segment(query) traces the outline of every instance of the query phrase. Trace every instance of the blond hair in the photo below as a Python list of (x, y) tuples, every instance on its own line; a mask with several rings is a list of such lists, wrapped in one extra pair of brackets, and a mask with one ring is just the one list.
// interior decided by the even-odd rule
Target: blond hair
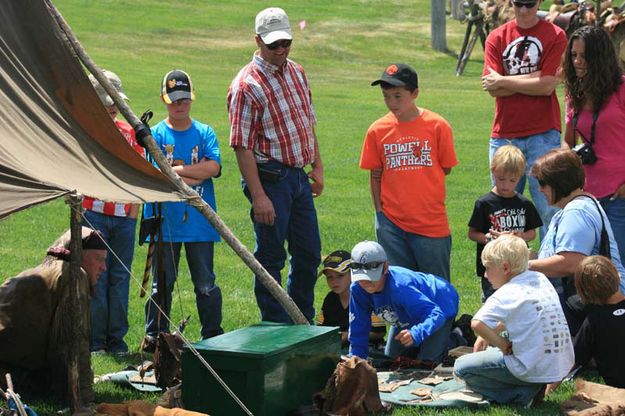
[(618, 272), (609, 258), (598, 255), (592, 255), (584, 258), (578, 266), (575, 272), (575, 286), (578, 294), (582, 302), (586, 304), (605, 304), (608, 298), (609, 298), (620, 289), (620, 277)]
[(497, 149), (493, 157), (491, 164), (491, 172), (495, 172), (499, 170), (516, 176), (521, 177), (525, 174), (526, 160), (520, 149), (512, 145), (504, 145)]
[(518, 275), (528, 269), (529, 255), (529, 250), (526, 243), (522, 238), (509, 234), (505, 234), (486, 244), (481, 255), (481, 259), (484, 266), (501, 266), (505, 261), (510, 265), (512, 276)]

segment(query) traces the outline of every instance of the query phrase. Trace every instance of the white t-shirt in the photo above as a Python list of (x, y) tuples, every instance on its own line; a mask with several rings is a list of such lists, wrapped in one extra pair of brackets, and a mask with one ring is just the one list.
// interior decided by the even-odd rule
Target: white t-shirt
[(504, 356), (505, 363), (510, 372), (519, 379), (527, 382), (546, 383), (560, 381), (568, 374), (574, 363), (574, 351), (567, 323), (557, 294), (550, 282), (541, 272), (526, 271), (514, 277), (491, 295), (474, 317), (491, 328), (495, 328), (498, 322), (502, 322), (506, 327), (513, 351), (511, 355)]

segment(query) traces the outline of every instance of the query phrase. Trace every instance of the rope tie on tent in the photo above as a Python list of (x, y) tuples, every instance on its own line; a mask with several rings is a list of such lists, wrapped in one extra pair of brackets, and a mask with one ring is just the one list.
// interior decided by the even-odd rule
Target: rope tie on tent
[[(189, 340), (183, 333), (179, 333), (180, 337), (185, 345), (189, 350), (211, 374), (224, 389), (246, 414), (250, 416), (253, 416), (252, 412), (244, 404), (229, 387), (192, 344)], [(119, 256), (112, 249), (106, 240), (99, 234), (98, 235), (106, 246), (108, 250), (129, 274), (133, 283), (140, 284), (138, 278), (126, 266), (121, 260)], [(175, 327), (176, 325), (160, 306), (150, 297), (148, 301), (150, 303), (150, 307), (155, 306), (162, 316), (166, 319), (170, 326)], [(89, 226), (90, 227), (95, 229), (85, 216), (81, 212), (82, 217)], [(71, 209), (76, 209), (73, 205)]]

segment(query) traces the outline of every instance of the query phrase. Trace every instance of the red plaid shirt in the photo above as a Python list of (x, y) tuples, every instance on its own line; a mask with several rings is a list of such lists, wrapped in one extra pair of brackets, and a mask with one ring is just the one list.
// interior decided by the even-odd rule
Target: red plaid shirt
[(231, 128), (230, 137), (230, 146), (254, 150), (257, 162), (265, 162), (269, 160), (275, 160), (292, 167), (303, 167), (315, 161), (315, 142), (314, 127), (316, 117), (312, 103), (310, 88), (303, 69), (299, 64), (289, 60), (281, 67), (274, 66), (255, 54), (252, 61), (239, 72), (232, 82), (228, 91), (227, 100)]

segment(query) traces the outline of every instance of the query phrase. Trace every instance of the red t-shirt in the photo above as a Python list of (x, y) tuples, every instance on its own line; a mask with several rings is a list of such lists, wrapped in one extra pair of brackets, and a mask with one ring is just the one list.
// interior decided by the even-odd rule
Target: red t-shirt
[[(541, 20), (534, 26), (528, 29), (519, 28), (515, 19), (497, 28), (488, 36), (485, 47), (485, 58), (483, 74), (487, 74), (490, 68), (505, 76), (529, 74), (540, 70), (542, 76), (554, 76), (559, 68), (566, 45), (566, 36), (563, 30), (549, 22)], [(496, 138), (517, 138), (545, 132), (552, 129), (561, 130), (560, 109), (555, 91), (549, 96), (534, 96), (517, 93), (506, 97), (496, 97), (495, 115), (492, 136)]]
[(381, 202), (384, 215), (404, 231), (435, 238), (449, 236), (450, 232), (445, 205), (446, 192), (444, 168), (450, 168), (458, 164), (453, 144), (453, 136), (451, 127), (447, 121), (439, 115), (421, 107), (421, 115), (410, 122), (399, 122), (393, 114), (389, 113), (371, 125), (366, 135), (360, 159), (360, 168), (369, 170), (383, 169), (381, 181)]
[[(126, 204), (100, 200), (91, 197), (85, 196), (83, 200), (83, 208), (89, 210), (111, 216), (125, 217), (128, 216), (130, 210), (131, 204)], [(138, 153), (145, 158), (145, 149), (139, 145), (136, 140), (135, 132), (131, 125), (124, 121), (116, 119), (114, 121), (121, 134), (137, 153)]]

